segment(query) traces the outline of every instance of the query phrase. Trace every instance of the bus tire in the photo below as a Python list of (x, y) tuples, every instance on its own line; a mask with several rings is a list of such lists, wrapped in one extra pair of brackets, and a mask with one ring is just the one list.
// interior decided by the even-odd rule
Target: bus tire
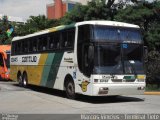
[(19, 85), (21, 88), (23, 86), (22, 77), (21, 73), (19, 72), (17, 75), (18, 86)]
[(23, 87), (27, 87), (28, 83), (28, 81), (27, 74), (25, 72), (23, 75), (22, 84), (23, 82)]
[(75, 99), (76, 97), (75, 90), (75, 86), (73, 80), (67, 80), (65, 84), (65, 90), (67, 98), (71, 99)]

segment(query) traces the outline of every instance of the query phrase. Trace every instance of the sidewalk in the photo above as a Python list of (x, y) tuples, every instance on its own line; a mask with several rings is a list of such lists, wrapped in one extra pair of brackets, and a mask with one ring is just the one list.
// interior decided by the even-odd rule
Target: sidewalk
[(149, 92), (151, 91), (147, 91), (143, 93), (146, 95), (160, 95), (160, 91), (156, 92), (158, 91), (153, 91)]

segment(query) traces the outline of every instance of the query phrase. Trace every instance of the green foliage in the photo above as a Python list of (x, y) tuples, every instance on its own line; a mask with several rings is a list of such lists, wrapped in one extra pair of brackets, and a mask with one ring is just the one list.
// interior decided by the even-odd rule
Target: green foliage
[(157, 91), (155, 92), (160, 91), (160, 89), (159, 84), (147, 84), (145, 91)]
[(160, 63), (159, 65), (160, 61), (160, 52), (153, 50), (155, 51), (150, 51), (148, 55), (148, 60), (149, 60), (146, 66), (147, 70), (147, 79), (148, 81), (152, 81), (156, 79), (157, 75), (158, 76), (160, 77)]
[(160, 21), (155, 21), (150, 23), (150, 27), (149, 27), (148, 31), (146, 31), (145, 37), (147, 40), (148, 45), (151, 51), (152, 50), (160, 50)]
[(160, 42), (160, 34), (158, 34), (160, 31), (160, 27), (159, 29), (160, 23), (160, 12), (158, 11), (160, 7), (160, 2), (155, 2), (153, 3), (147, 3), (141, 4), (134, 6), (129, 6), (124, 9), (119, 10), (117, 15), (115, 16), (115, 20), (118, 21), (126, 22), (135, 24), (139, 25), (142, 29), (143, 34), (144, 38), (143, 38), (145, 43), (149, 48), (149, 50), (155, 50), (153, 49), (160, 50), (160, 46), (159, 48)]
[(115, 0), (108, 0), (108, 2), (106, 5), (106, 0), (93, 0), (90, 2), (88, 2), (88, 5), (85, 5), (77, 4), (72, 11), (68, 12), (61, 20), (61, 24), (68, 24), (76, 22), (84, 21), (85, 20), (112, 20), (113, 18), (114, 13), (115, 15), (115, 8), (114, 11), (111, 7), (114, 1)]
[[(8, 20), (7, 16), (3, 16), (3, 18), (0, 22), (0, 45), (3, 44), (10, 44), (11, 42), (10, 36), (7, 35), (7, 30), (12, 26), (11, 23), (8, 22)], [(12, 35), (11, 33), (10, 35)]]
[(88, 10), (87, 8), (86, 13), (84, 17), (84, 20), (104, 20), (108, 19), (110, 14), (108, 13), (110, 12), (107, 6), (107, 4), (105, 4), (105, 0), (93, 0), (95, 1), (88, 2)]
[(147, 28), (147, 27), (145, 23), (150, 22), (151, 18), (154, 16), (154, 12), (152, 11), (152, 7), (151, 9), (146, 6), (145, 6), (141, 4), (137, 6), (129, 6), (124, 9), (119, 10), (117, 15), (115, 16), (115, 20), (125, 22), (136, 24), (140, 26), (140, 27), (144, 29)]
[(20, 36), (29, 34), (42, 30), (53, 27), (59, 25), (58, 21), (56, 20), (51, 20), (47, 19), (44, 15), (41, 15), (37, 16), (30, 16), (30, 20), (29, 18), (25, 24), (21, 24), (17, 26), (16, 32), (17, 33), (15, 34)]

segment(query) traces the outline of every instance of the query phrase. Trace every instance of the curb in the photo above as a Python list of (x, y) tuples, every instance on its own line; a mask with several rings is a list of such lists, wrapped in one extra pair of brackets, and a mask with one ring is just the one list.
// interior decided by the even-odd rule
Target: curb
[(160, 95), (160, 92), (144, 92), (145, 95)]

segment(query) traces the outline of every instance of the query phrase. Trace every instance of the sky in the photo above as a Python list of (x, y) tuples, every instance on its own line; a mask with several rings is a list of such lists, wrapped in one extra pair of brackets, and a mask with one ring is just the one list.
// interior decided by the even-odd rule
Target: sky
[(52, 1), (54, 0), (0, 0), (0, 14), (6, 15), (9, 16), (20, 17), (24, 19), (25, 20), (29, 18), (29, 16), (34, 15), (32, 16), (42, 15), (46, 15), (46, 5), (54, 2)]

